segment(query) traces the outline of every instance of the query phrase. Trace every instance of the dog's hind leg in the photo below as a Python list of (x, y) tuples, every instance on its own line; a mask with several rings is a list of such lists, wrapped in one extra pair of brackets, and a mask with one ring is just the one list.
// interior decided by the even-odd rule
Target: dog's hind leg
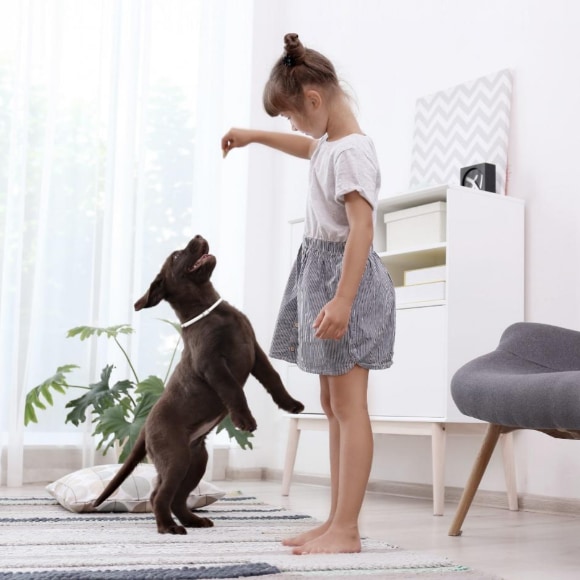
[(197, 516), (187, 506), (187, 499), (192, 490), (197, 486), (204, 475), (208, 459), (208, 453), (205, 446), (204, 438), (194, 442), (191, 446), (191, 460), (187, 471), (184, 475), (180, 485), (175, 494), (171, 508), (173, 513), (185, 527), (212, 527), (213, 523), (210, 519)]
[(267, 356), (256, 341), (255, 344), (255, 361), (254, 366), (250, 373), (261, 383), (277, 405), (282, 409), (291, 413), (299, 413), (303, 411), (304, 407), (302, 403), (292, 398), (284, 386), (278, 372), (274, 369)]
[(158, 472), (157, 484), (151, 495), (150, 499), (157, 524), (158, 533), (164, 534), (166, 533), (180, 535), (187, 534), (186, 530), (175, 522), (171, 514), (170, 504), (172, 504), (174, 493), (174, 487), (171, 483), (176, 474), (168, 473), (162, 474)]
[(181, 484), (185, 471), (190, 463), (191, 452), (187, 442), (177, 437), (167, 437), (163, 440), (153, 439), (150, 449), (150, 453), (158, 473), (157, 484), (151, 496), (151, 502), (159, 533), (180, 534), (187, 534), (186, 528), (176, 523), (172, 516), (172, 507)]

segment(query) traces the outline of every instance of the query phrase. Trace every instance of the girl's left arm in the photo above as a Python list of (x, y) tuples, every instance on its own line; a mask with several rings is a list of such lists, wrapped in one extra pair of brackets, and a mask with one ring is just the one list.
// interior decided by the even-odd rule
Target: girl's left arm
[(369, 204), (358, 192), (354, 191), (344, 196), (347, 217), (350, 231), (347, 240), (343, 260), (341, 277), (334, 298), (325, 305), (318, 315), (313, 325), (316, 330), (315, 337), (323, 339), (339, 339), (343, 337), (347, 329), (352, 307), (365, 269), (367, 260), (372, 243), (374, 226), (372, 216), (372, 209)]

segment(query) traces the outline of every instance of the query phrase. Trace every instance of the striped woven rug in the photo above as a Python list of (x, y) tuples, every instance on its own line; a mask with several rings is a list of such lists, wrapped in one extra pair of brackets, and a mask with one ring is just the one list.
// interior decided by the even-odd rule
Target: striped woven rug
[(51, 498), (0, 498), (0, 580), (118, 580), (239, 578), (258, 576), (275, 579), (290, 578), (312, 578), (369, 577), (399, 580), (413, 578), (492, 580), (493, 576), (486, 576), (429, 553), (408, 551), (381, 541), (364, 538), (362, 554), (322, 554), (295, 556), (281, 542), (282, 538), (299, 533), (317, 523), (311, 517), (259, 502), (253, 497), (234, 494), (196, 512), (214, 520), (215, 528), (189, 529), (187, 536), (158, 535), (152, 514), (78, 514), (66, 511)]

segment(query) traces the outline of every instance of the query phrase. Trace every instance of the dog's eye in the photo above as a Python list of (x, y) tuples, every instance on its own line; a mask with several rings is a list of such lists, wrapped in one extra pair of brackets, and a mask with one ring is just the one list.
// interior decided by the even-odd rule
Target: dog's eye
[(177, 251), (173, 253), (172, 257), (172, 261), (175, 261), (179, 256), (181, 252)]

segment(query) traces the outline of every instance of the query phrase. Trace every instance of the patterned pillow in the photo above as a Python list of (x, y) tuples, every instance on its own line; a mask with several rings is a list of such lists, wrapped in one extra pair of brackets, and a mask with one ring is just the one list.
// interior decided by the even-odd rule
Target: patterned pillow
[[(82, 469), (67, 475), (46, 486), (46, 490), (64, 507), (73, 512), (152, 512), (149, 498), (154, 486), (157, 475), (154, 465), (141, 463), (111, 496), (94, 510), (92, 503), (101, 493), (120, 468), (121, 464), (101, 465)], [(210, 483), (202, 480), (189, 496), (187, 504), (190, 509), (200, 508), (213, 503), (225, 495), (225, 491), (221, 490)]]

